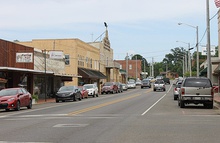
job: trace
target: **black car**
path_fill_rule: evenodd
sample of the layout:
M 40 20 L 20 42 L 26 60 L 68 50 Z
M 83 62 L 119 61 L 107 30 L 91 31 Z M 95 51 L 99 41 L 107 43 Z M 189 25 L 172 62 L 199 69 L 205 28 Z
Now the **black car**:
M 141 84 L 141 88 L 147 87 L 151 88 L 151 84 L 150 80 L 146 79 L 143 79 Z
M 77 99 L 80 100 L 81 100 L 81 95 L 80 91 L 77 86 L 62 86 L 58 91 L 56 94 L 56 101 L 57 103 L 60 101 L 66 102 L 64 101 L 69 100 L 76 101 Z
M 170 79 L 168 78 L 163 78 L 163 80 L 165 83 L 166 84 L 170 84 Z

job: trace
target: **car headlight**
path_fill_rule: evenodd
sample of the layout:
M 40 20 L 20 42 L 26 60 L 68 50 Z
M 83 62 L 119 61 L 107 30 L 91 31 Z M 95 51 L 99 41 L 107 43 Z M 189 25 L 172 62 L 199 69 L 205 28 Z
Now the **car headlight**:
M 16 100 L 14 99 L 16 98 L 11 98 L 6 101 L 10 102 Z

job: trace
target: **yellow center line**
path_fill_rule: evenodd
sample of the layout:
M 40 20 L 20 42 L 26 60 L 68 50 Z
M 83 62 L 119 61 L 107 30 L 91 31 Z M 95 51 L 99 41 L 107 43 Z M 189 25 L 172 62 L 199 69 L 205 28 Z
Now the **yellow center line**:
M 123 98 L 116 100 L 115 100 L 101 104 L 94 106 L 93 106 L 79 110 L 72 112 L 67 115 L 72 116 L 79 114 L 93 110 L 103 107 L 113 104 L 124 101 L 130 99 L 134 98 L 141 95 L 142 94 L 135 94 L 135 95 Z
M 79 110 L 72 112 L 68 113 L 68 116 L 72 116 L 87 112 L 93 110 L 103 107 L 114 104 L 120 102 L 130 99 L 140 96 L 142 94 L 137 94 L 127 97 L 116 100 L 115 100 L 101 104 L 93 106 Z M 147 90 L 146 94 L 147 93 L 153 91 L 151 90 Z

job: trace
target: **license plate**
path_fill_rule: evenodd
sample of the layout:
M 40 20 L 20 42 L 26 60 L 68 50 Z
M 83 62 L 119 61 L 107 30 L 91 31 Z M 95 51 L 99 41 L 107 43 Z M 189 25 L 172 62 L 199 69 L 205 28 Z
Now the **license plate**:
M 201 97 L 194 97 L 195 100 L 201 100 Z

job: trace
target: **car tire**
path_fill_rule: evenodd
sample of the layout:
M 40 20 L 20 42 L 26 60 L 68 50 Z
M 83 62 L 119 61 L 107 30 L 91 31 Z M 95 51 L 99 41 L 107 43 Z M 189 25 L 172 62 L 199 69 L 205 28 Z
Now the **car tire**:
M 21 110 L 20 109 L 20 101 L 17 101 L 17 105 L 15 109 L 17 111 Z
M 29 105 L 28 104 L 27 109 L 31 109 L 32 107 L 32 100 L 30 98 Z
M 95 96 L 95 91 L 92 96 L 95 98 L 96 94 Z
M 178 97 L 174 96 L 174 100 L 177 100 L 177 98 Z
M 180 104 L 179 102 L 180 106 L 180 108 L 184 108 L 185 106 L 185 105 L 184 101 L 180 100 Z

